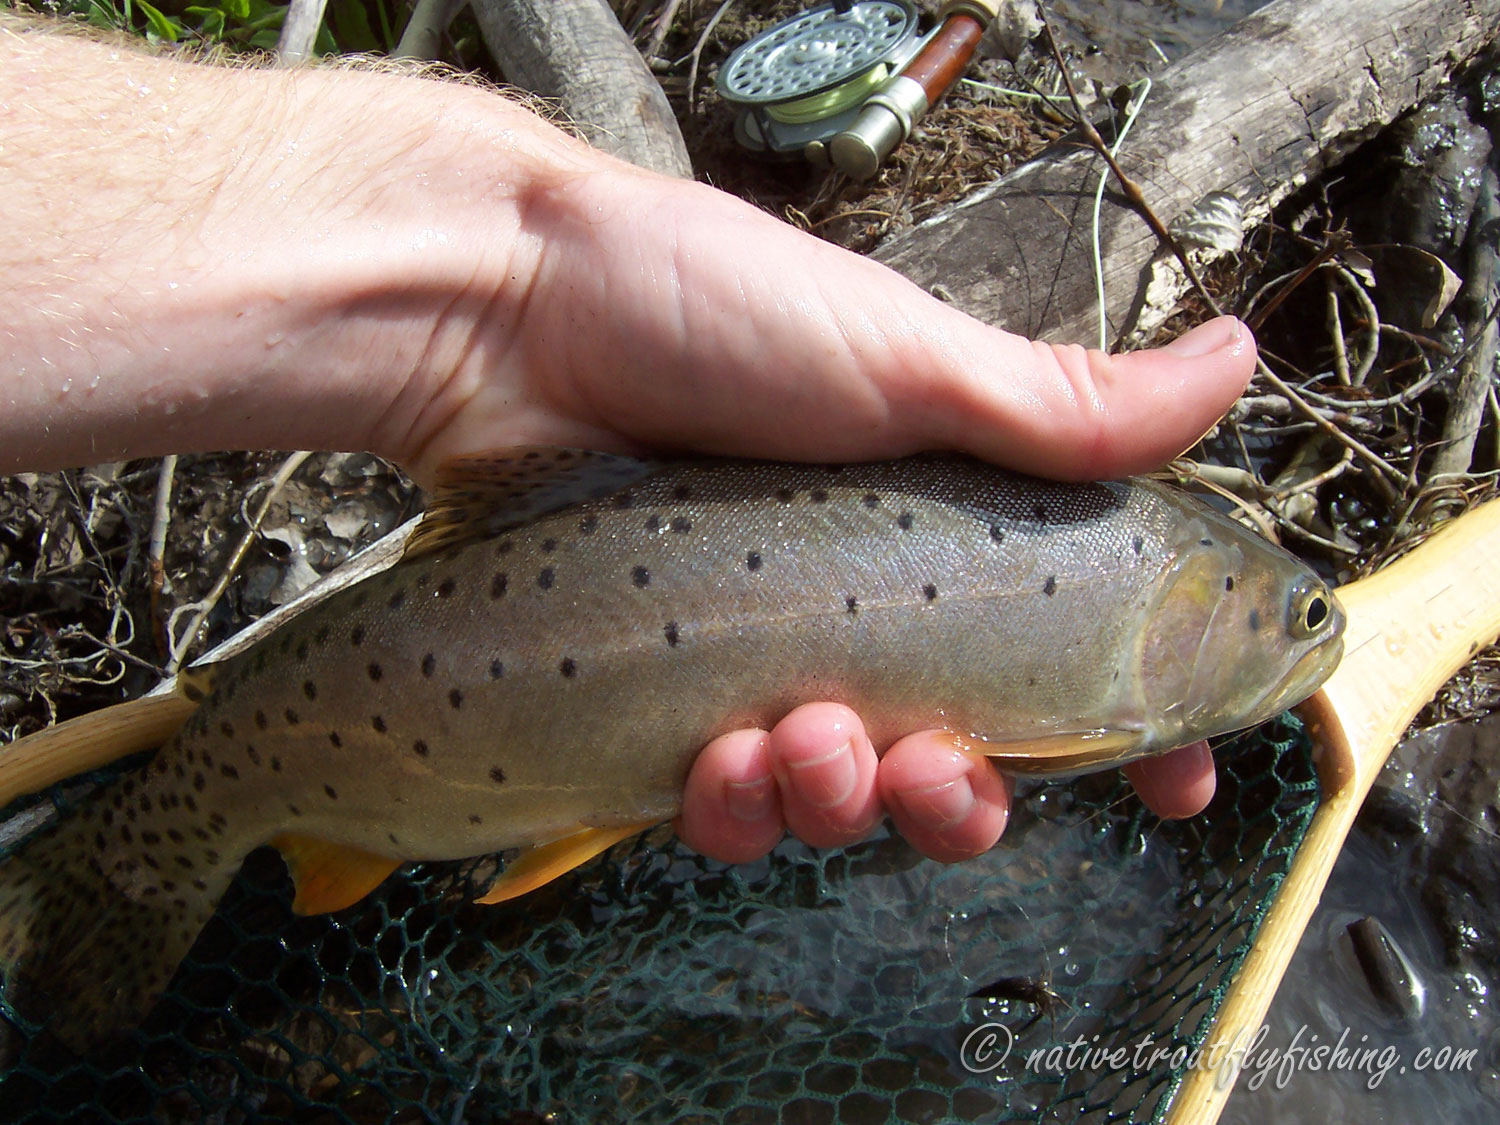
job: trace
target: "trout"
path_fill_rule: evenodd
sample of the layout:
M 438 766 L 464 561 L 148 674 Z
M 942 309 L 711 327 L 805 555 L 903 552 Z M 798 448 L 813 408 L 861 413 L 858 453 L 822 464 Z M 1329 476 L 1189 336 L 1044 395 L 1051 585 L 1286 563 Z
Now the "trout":
M 321 601 L 242 653 L 182 677 L 156 755 L 0 861 L 0 959 L 11 1004 L 80 1051 L 145 1017 L 250 851 L 269 842 L 288 859 L 300 913 L 336 910 L 361 899 L 400 864 L 523 849 L 482 902 L 518 895 L 677 812 L 687 772 L 700 748 L 726 730 L 769 726 L 806 701 L 839 700 L 859 712 L 877 747 L 918 729 L 941 728 L 1010 771 L 1053 773 L 1100 769 L 1265 720 L 1313 692 L 1340 660 L 1343 613 L 1327 585 L 1287 553 L 1196 501 L 1148 479 L 1070 485 L 1026 478 L 958 455 L 925 455 L 892 462 L 819 466 L 733 461 L 647 463 L 585 451 L 533 448 L 449 463 L 431 509 L 398 564 Z M 140 738 L 139 701 L 75 720 L 75 741 Z

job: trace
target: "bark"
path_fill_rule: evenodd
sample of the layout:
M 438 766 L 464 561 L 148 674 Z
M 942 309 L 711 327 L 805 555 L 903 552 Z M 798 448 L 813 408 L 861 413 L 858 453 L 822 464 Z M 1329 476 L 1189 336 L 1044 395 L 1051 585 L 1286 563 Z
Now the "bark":
M 568 118 L 594 146 L 647 168 L 682 177 L 692 177 L 691 165 L 676 120 L 661 88 L 604 0 L 472 0 L 471 6 L 487 46 L 509 82 L 557 102 Z
M 1500 24 L 1500 0 L 1277 0 L 1155 76 L 1153 90 L 1118 156 L 1122 167 L 1141 187 L 1156 214 L 1168 225 L 1210 192 L 1231 191 L 1243 205 L 1248 225 L 1265 219 L 1273 207 L 1435 90 L 1494 37 Z M 1099 331 L 1091 242 L 1093 197 L 1104 163 L 1075 143 L 1062 145 L 935 217 L 887 241 L 873 255 L 926 288 L 940 287 L 955 305 L 983 320 L 1038 338 L 1061 342 L 1093 342 Z M 1159 252 L 1150 230 L 1109 185 L 1099 226 L 1110 340 L 1134 344 L 1156 330 L 1186 289 L 1178 265 Z

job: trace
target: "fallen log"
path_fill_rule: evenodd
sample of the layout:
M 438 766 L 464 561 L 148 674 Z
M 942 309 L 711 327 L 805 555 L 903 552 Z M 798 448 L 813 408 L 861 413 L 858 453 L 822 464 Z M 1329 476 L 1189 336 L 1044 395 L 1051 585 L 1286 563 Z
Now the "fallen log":
M 1275 206 L 1431 93 L 1495 37 L 1500 26 L 1500 0 L 1277 0 L 1155 76 L 1152 91 L 1117 158 L 1164 223 L 1170 223 L 1214 191 L 1237 196 L 1249 226 L 1264 220 Z M 1014 171 L 951 208 L 888 240 L 871 255 L 978 318 L 1028 336 L 1059 342 L 1095 342 L 1100 331 L 1092 249 L 1094 193 L 1105 164 L 1075 140 Z M 1115 347 L 1137 344 L 1161 326 L 1188 287 L 1179 266 L 1111 183 L 1106 188 L 1099 227 L 1108 333 Z
M 558 103 L 564 114 L 592 145 L 641 166 L 675 176 L 691 177 L 691 164 L 677 122 L 660 86 L 604 0 L 471 0 L 470 5 L 486 45 L 508 82 Z

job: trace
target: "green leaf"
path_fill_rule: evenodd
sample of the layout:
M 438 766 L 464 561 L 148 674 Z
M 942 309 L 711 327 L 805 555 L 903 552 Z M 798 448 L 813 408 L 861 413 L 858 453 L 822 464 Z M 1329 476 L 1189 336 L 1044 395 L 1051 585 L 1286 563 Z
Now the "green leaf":
M 147 22 L 150 31 L 155 33 L 158 37 L 171 42 L 178 42 L 181 32 L 181 27 L 167 17 L 152 5 L 143 0 L 134 0 L 134 4 L 140 10 Z
M 374 52 L 381 49 L 381 44 L 371 26 L 368 13 L 363 0 L 332 0 L 329 6 L 329 12 L 335 33 L 336 44 L 335 49 L 341 48 L 345 51 Z

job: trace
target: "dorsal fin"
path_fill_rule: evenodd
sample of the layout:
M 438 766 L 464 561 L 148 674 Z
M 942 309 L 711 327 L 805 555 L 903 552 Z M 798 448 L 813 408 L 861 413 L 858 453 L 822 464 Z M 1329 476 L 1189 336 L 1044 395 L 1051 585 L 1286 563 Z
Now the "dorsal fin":
M 629 484 L 657 472 L 659 464 L 593 451 L 545 446 L 513 448 L 455 458 L 439 466 L 435 493 L 424 519 L 408 543 L 404 558 L 415 558 L 461 544 L 485 539 L 576 502 L 611 495 Z

